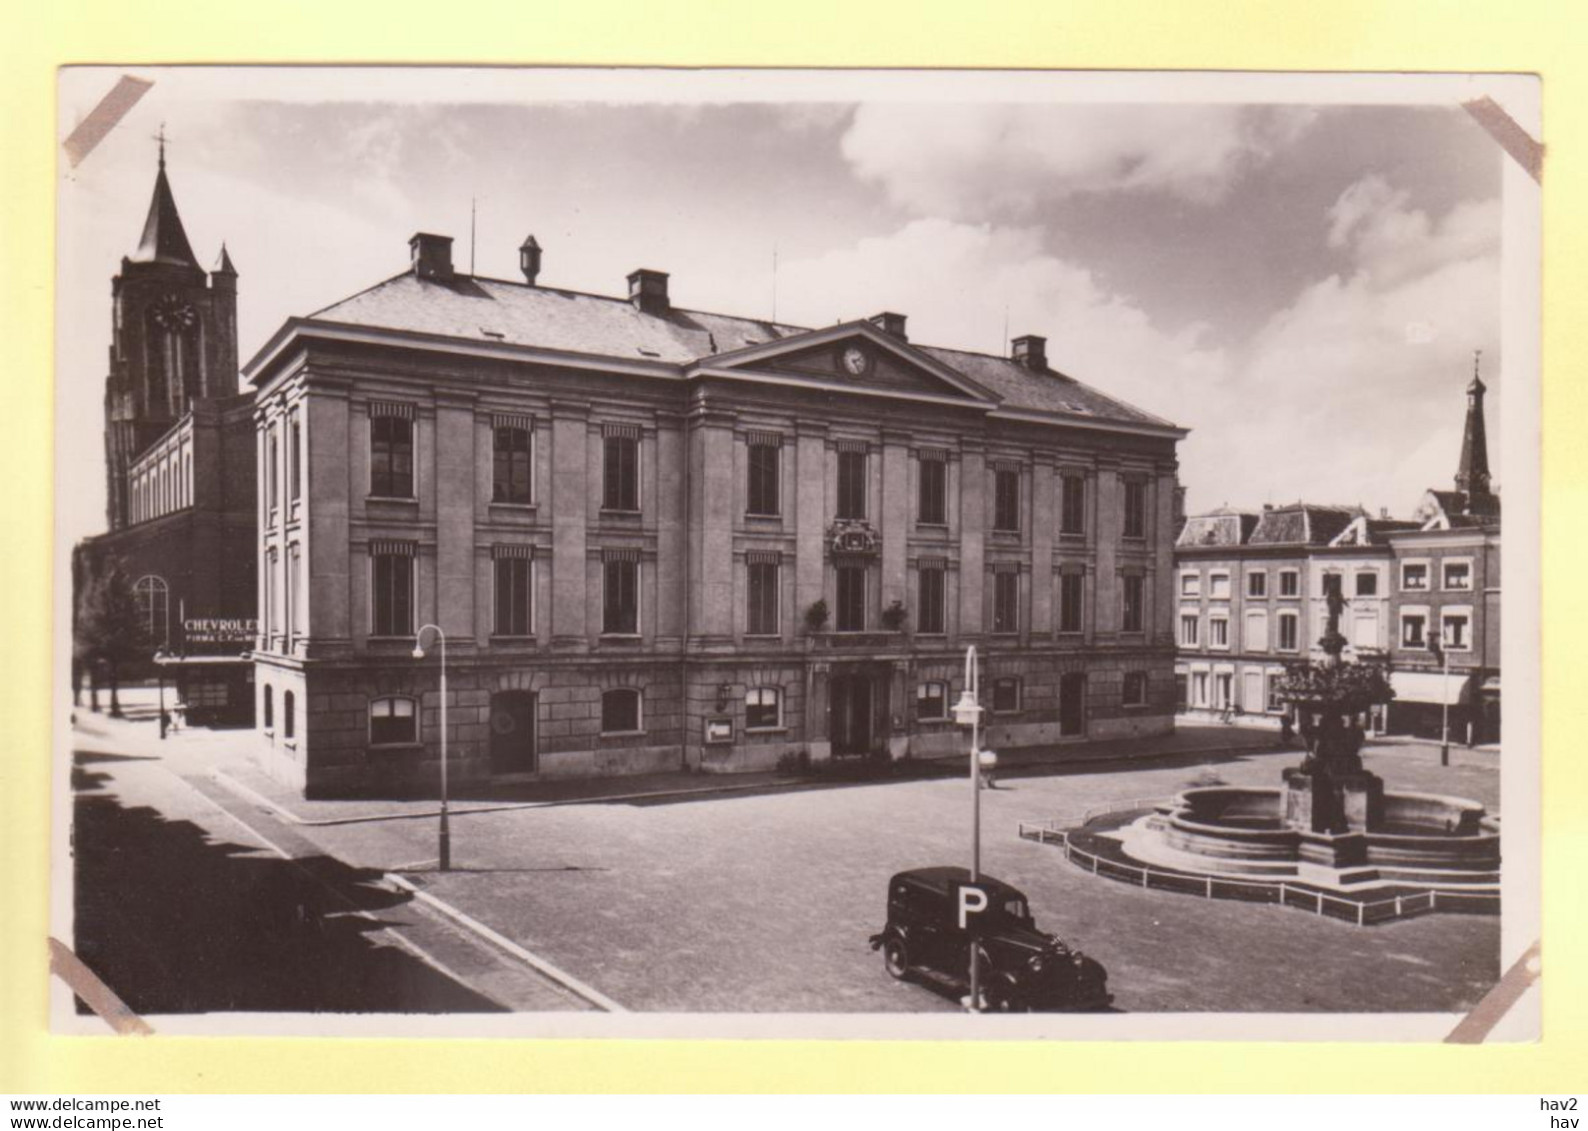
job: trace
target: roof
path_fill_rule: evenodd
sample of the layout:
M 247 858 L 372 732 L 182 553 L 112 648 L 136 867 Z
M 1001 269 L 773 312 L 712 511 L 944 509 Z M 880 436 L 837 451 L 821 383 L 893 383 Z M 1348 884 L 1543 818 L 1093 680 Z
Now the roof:
M 1210 546 L 1237 546 L 1246 544 L 1258 523 L 1258 517 L 1255 513 L 1239 511 L 1231 508 L 1222 508 L 1207 514 L 1187 517 L 1176 542 L 1177 547 Z
M 931 866 L 903 871 L 894 875 L 889 883 L 905 880 L 913 880 L 940 891 L 948 891 L 953 885 L 970 883 L 970 870 L 960 866 Z M 975 883 L 990 889 L 1003 889 L 1015 896 L 1023 896 L 1019 889 L 996 878 L 981 874 Z
M 138 247 L 128 258 L 133 263 L 156 263 L 195 268 L 199 266 L 179 216 L 166 174 L 164 160 L 162 155 L 152 197 L 143 232 Z
M 657 313 L 645 312 L 623 297 L 606 296 L 461 274 L 449 280 L 423 279 L 409 271 L 311 314 L 308 321 L 339 324 L 642 361 L 683 364 L 812 332 L 808 328 L 767 320 L 673 308 Z M 1053 370 L 1038 373 L 1008 358 L 908 343 L 910 347 L 994 393 L 1003 408 L 1085 417 L 1102 421 L 1170 428 L 1174 425 Z
M 1326 545 L 1342 532 L 1354 519 L 1364 513 L 1360 507 L 1299 503 L 1265 510 L 1249 540 L 1249 545 Z

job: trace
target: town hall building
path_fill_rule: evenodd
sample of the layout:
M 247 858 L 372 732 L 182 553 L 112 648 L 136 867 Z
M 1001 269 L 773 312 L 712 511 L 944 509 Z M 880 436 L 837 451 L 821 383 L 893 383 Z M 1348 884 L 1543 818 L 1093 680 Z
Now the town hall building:
M 520 248 L 521 282 L 469 276 L 454 268 L 450 237 L 417 234 L 404 273 L 279 329 L 242 371 L 255 393 L 260 499 L 256 714 L 266 766 L 308 796 L 435 789 L 441 753 L 440 664 L 446 665 L 449 770 L 458 781 L 677 770 L 733 771 L 849 759 L 945 756 L 965 748 L 950 711 L 962 688 L 966 645 L 977 645 L 989 747 L 998 748 L 1166 733 L 1174 716 L 1176 428 L 1051 368 L 1042 337 L 1017 337 L 1004 357 L 917 344 L 896 312 L 815 330 L 675 307 L 665 272 L 634 270 L 623 297 L 579 293 L 540 284 L 542 249 L 532 237 Z

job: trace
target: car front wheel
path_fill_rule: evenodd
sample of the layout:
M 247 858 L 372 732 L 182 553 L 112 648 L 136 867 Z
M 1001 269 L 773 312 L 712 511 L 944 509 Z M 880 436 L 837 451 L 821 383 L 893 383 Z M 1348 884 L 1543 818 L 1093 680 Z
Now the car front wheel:
M 998 977 L 981 990 L 981 1011 L 986 1012 L 1006 1013 L 1011 1012 L 1022 1012 L 1026 1009 L 1019 1000 L 1017 989 L 1006 979 Z
M 886 970 L 893 978 L 903 980 L 909 975 L 909 956 L 903 940 L 893 936 L 885 941 L 882 948 L 882 953 Z

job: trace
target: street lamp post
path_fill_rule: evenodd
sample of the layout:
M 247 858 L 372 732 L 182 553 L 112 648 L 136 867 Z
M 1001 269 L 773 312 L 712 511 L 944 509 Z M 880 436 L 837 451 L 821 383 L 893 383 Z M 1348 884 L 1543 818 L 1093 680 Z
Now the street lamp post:
M 414 658 L 423 659 L 426 654 L 423 641 L 425 632 L 434 630 L 439 644 L 440 678 L 440 723 L 441 731 L 440 754 L 440 804 L 438 842 L 439 871 L 450 871 L 450 833 L 448 799 L 448 743 L 447 710 L 446 642 L 443 631 L 432 623 L 421 627 L 416 636 L 416 645 L 413 651 Z
M 957 724 L 970 727 L 969 772 L 972 795 L 972 845 L 970 881 L 973 885 L 980 880 L 980 805 L 979 800 L 983 767 L 992 765 L 996 760 L 991 753 L 980 751 L 979 721 L 982 710 L 979 700 L 979 674 L 976 662 L 976 650 L 974 644 L 966 649 L 964 691 L 953 712 Z M 969 1009 L 974 1012 L 980 1010 L 980 982 L 979 941 L 973 933 L 970 944 L 969 965 L 970 984 Z

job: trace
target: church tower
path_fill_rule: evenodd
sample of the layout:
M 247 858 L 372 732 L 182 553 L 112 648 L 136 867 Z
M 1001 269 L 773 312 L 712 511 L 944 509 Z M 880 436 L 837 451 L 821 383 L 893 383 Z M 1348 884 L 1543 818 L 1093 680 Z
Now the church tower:
M 1465 513 L 1485 517 L 1499 512 L 1498 498 L 1491 492 L 1484 411 L 1485 386 L 1478 372 L 1479 355 L 1475 355 L 1473 377 L 1467 388 L 1467 410 L 1461 454 L 1454 483 L 1456 490 L 1462 494 Z
M 107 471 L 107 525 L 112 532 L 129 525 L 128 466 L 189 412 L 195 400 L 234 396 L 237 392 L 236 272 L 224 246 L 212 272 L 200 267 L 183 226 L 166 173 L 165 146 L 161 136 L 156 181 L 141 238 L 134 252 L 122 258 L 120 273 L 112 279 L 113 323 L 104 406 Z

